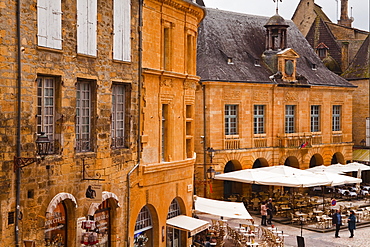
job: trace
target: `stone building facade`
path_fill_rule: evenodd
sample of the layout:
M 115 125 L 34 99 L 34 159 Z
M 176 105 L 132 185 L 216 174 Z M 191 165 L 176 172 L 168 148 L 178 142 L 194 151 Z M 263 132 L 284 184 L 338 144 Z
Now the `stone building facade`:
M 1 124 L 1 152 L 0 241 L 2 246 L 21 246 L 25 243 L 33 243 L 37 246 L 85 246 L 81 243 L 84 234 L 93 234 L 93 228 L 81 229 L 81 222 L 94 216 L 97 226 L 102 229 L 95 237 L 105 246 L 122 246 L 127 235 L 121 228 L 121 222 L 126 222 L 125 205 L 126 183 L 124 177 L 137 162 L 138 116 L 138 35 L 136 31 L 138 24 L 138 1 L 122 1 L 43 1 L 29 0 L 19 5 L 21 15 L 17 16 L 17 1 L 3 2 L 0 7 L 1 17 L 1 64 L 0 68 L 1 80 L 0 120 Z M 35 157 L 35 141 L 40 132 L 45 132 L 52 144 L 47 157 L 42 161 L 23 168 L 18 179 L 14 169 L 13 157 Z M 16 213 L 16 184 L 19 180 L 20 212 Z M 88 198 L 87 189 L 96 188 L 98 198 Z M 17 108 L 18 103 L 17 96 L 20 96 L 20 112 Z M 17 33 L 17 18 L 19 18 L 19 37 Z M 18 39 L 20 50 L 16 49 Z
M 39 246 L 85 246 L 99 240 L 100 246 L 133 246 L 141 232 L 147 231 L 147 246 L 165 246 L 167 241 L 166 220 L 170 211 L 172 215 L 182 214 L 191 215 L 194 154 L 194 122 L 195 84 L 200 80 L 195 74 L 195 63 L 197 27 L 204 15 L 204 10 L 195 2 L 186 0 L 116 1 L 77 0 L 57 1 L 29 0 L 17 6 L 18 1 L 8 1 L 0 4 L 0 93 L 0 168 L 0 241 L 2 246 L 22 246 L 27 243 Z M 45 160 L 20 168 L 14 166 L 16 159 L 35 157 L 36 150 L 35 141 L 41 132 L 45 132 L 51 142 L 51 147 Z M 181 236 L 182 245 L 189 242 L 187 236 L 184 232 Z M 172 234 L 170 241 L 174 239 L 175 233 L 171 227 Z M 153 216 L 148 223 L 147 212 Z
M 268 18 L 211 9 L 207 9 L 207 15 L 199 30 L 198 49 L 198 74 L 201 78 L 201 84 L 197 90 L 196 122 L 200 124 L 196 130 L 195 147 L 197 154 L 195 179 L 198 194 L 213 198 L 227 198 L 234 193 L 247 198 L 251 195 L 252 185 L 227 181 L 213 180 L 203 183 L 206 179 L 203 173 L 211 167 L 218 173 L 225 173 L 237 170 L 280 165 L 286 165 L 302 169 L 320 165 L 328 165 L 334 163 L 344 163 L 352 159 L 352 94 L 355 88 L 352 84 L 328 70 L 322 63 L 295 25 L 291 21 L 286 21 L 278 15 Z
M 368 32 L 352 27 L 353 18 L 348 15 L 348 0 L 340 0 L 340 18 L 337 24 L 331 21 L 319 5 L 315 4 L 314 0 L 301 0 L 298 5 L 292 18 L 292 20 L 306 38 L 327 67 L 332 71 L 338 74 L 342 73 L 349 67 L 365 39 L 369 34 Z

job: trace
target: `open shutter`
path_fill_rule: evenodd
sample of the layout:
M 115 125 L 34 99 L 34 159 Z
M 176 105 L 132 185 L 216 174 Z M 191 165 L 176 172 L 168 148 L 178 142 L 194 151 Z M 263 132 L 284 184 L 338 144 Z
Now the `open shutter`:
M 113 19 L 114 17 L 113 23 L 114 27 L 113 33 L 114 31 L 113 42 L 113 59 L 118 60 L 123 60 L 123 33 L 122 35 L 123 29 L 123 0 L 114 0 L 114 14 Z
M 61 0 L 52 0 L 54 1 L 49 1 L 50 6 L 49 9 L 50 9 L 49 13 L 50 19 L 50 23 L 48 26 L 50 35 L 50 39 L 48 41 L 49 47 L 57 49 L 62 49 L 62 20 L 61 15 L 62 17 L 61 6 Z
M 123 48 L 124 46 L 123 52 L 124 52 L 123 56 L 123 60 L 126 61 L 130 61 L 131 59 L 131 0 L 123 0 L 124 4 L 123 14 L 124 18 L 123 23 L 124 24 L 123 31 Z
M 113 58 L 117 60 L 127 61 L 131 61 L 131 0 L 114 0 L 114 27 L 113 50 Z
M 38 0 L 37 3 L 37 24 L 38 32 L 37 36 L 38 40 L 38 45 L 47 47 L 48 39 L 47 27 L 48 13 L 48 1 L 46 0 Z
M 88 55 L 96 56 L 97 52 L 96 53 L 97 47 L 97 0 L 90 0 L 89 2 L 88 0 L 87 11 L 87 18 L 88 16 L 87 24 L 88 28 L 87 33 Z
M 77 0 L 77 53 L 86 54 L 88 54 L 87 43 L 87 19 L 87 6 L 88 0 Z

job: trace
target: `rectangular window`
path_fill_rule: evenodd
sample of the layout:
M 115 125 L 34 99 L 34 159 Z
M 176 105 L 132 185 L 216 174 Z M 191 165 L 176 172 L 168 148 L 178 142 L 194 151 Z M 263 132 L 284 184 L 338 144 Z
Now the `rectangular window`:
M 318 105 L 311 105 L 311 132 L 319 132 L 320 130 L 320 106 Z
M 58 139 L 59 135 L 57 135 L 56 126 L 56 118 L 57 96 L 57 78 L 53 77 L 48 77 L 38 76 L 36 82 L 37 80 L 37 112 L 36 116 L 37 124 L 37 132 L 39 135 L 42 131 L 47 135 L 52 144 L 49 151 L 52 153 L 56 153 L 60 144 Z
M 333 105 L 332 120 L 332 131 L 340 131 L 341 129 L 341 106 L 339 105 Z
M 92 128 L 92 122 L 91 122 L 93 114 L 92 107 L 92 93 L 91 84 L 89 81 L 81 80 L 77 82 L 76 112 L 76 152 L 85 152 L 92 151 L 92 136 L 91 132 Z
M 126 114 L 128 102 L 128 92 L 127 90 L 128 86 L 123 84 L 114 84 L 112 88 L 112 125 L 111 134 L 112 140 L 111 144 L 112 148 L 118 148 L 127 147 L 126 135 L 126 126 L 128 121 L 126 120 L 127 112 Z
M 131 0 L 114 0 L 113 31 L 113 59 L 123 61 L 131 61 Z
M 41 46 L 56 49 L 62 49 L 62 20 L 61 15 L 62 17 L 61 6 L 61 0 L 55 0 L 51 1 L 47 0 L 37 0 L 37 23 L 38 35 L 37 33 L 38 45 Z
M 286 105 L 285 114 L 285 133 L 295 133 L 295 105 Z
M 94 56 L 96 56 L 97 52 L 96 50 L 97 48 L 97 0 L 77 0 L 77 53 Z
M 168 140 L 168 126 L 169 122 L 168 109 L 168 104 L 163 104 L 162 107 L 162 146 L 161 144 L 162 150 L 162 161 L 168 161 L 168 144 L 167 146 Z
M 225 135 L 237 135 L 238 133 L 238 105 L 225 105 Z
M 265 106 L 263 105 L 255 105 L 254 108 L 254 134 L 264 134 L 265 132 Z
M 194 57 L 195 53 L 194 48 L 194 36 L 188 34 L 187 37 L 187 73 L 190 74 L 195 74 L 194 68 L 195 66 L 195 61 Z
M 170 27 L 165 27 L 163 31 L 163 64 L 164 70 L 171 70 L 171 31 Z

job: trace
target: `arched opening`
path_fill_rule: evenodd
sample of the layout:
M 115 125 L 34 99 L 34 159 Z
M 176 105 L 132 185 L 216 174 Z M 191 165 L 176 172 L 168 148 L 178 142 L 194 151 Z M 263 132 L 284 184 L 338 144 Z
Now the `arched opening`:
M 77 208 L 77 203 L 75 198 L 72 194 L 63 192 L 56 195 L 54 197 L 50 202 L 46 210 L 45 233 L 44 239 L 47 247 L 53 243 L 56 243 L 56 246 L 72 246 L 74 243 L 74 239 L 68 236 L 74 236 L 73 227 L 69 227 L 76 223 L 74 222 L 75 214 L 75 208 Z
M 136 219 L 134 235 L 134 245 L 137 246 L 142 246 L 153 247 L 154 240 L 153 227 L 153 222 L 151 213 L 148 207 L 144 206 L 139 213 L 137 219 Z
M 169 247 L 179 247 L 186 246 L 186 237 L 185 239 L 186 234 L 182 234 L 182 231 L 178 229 L 171 227 L 167 226 L 167 230 L 166 237 L 167 235 L 166 246 Z M 175 198 L 174 198 L 171 203 L 168 210 L 167 219 L 169 219 L 177 216 L 182 214 L 182 212 L 179 201 Z
M 253 164 L 252 169 L 264 167 L 268 167 L 268 163 L 266 159 L 262 158 L 257 158 Z M 256 192 L 267 191 L 268 191 L 268 186 L 260 185 L 256 184 L 252 184 L 252 193 Z
M 290 156 L 285 160 L 284 165 L 286 166 L 290 166 L 295 168 L 299 168 L 297 169 L 301 168 L 299 166 L 299 162 L 297 158 L 293 156 Z
M 312 156 L 310 160 L 309 168 L 316 167 L 314 166 L 319 166 L 324 164 L 322 156 L 320 154 L 316 154 Z
M 331 164 L 336 164 L 340 163 L 341 164 L 345 164 L 344 156 L 339 152 L 335 153 L 332 157 Z
M 238 195 L 242 194 L 242 183 L 231 181 L 226 181 L 226 180 L 222 183 L 224 183 L 224 198 L 228 198 L 232 195 Z M 241 169 L 236 169 L 236 167 L 233 161 L 228 161 L 224 169 L 224 173 L 226 173 L 231 172 L 236 170 L 240 170 Z

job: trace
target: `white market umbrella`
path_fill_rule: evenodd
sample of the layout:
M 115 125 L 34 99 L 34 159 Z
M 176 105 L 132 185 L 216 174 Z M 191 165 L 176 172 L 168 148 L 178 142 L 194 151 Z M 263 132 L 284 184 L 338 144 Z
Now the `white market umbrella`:
M 370 170 L 370 166 L 365 165 L 357 162 L 352 162 L 354 163 L 349 163 L 345 165 L 344 164 L 343 171 L 343 172 L 347 172 L 358 171 L 360 169 L 362 171 Z
M 277 166 L 264 167 L 255 169 L 253 170 L 258 170 L 272 173 L 276 175 L 287 175 L 285 176 L 294 175 L 304 175 L 309 176 L 313 174 L 309 172 L 308 171 L 288 166 L 283 165 L 279 165 Z
M 310 168 L 309 168 L 304 171 L 308 171 L 316 173 L 316 172 L 320 172 L 327 173 L 327 172 L 339 174 L 343 174 L 344 172 L 341 171 L 341 168 L 328 166 L 322 165 L 318 166 L 317 166 Z
M 315 172 L 315 173 L 317 177 L 321 177 L 327 179 L 332 182 L 331 183 L 330 186 L 336 186 L 346 184 L 362 183 L 362 179 L 352 177 L 344 175 L 337 174 L 329 172 Z
M 215 175 L 215 179 L 222 180 L 232 181 L 246 183 L 255 184 L 259 184 L 260 181 L 268 177 L 276 176 L 276 174 L 265 171 L 260 170 L 262 169 L 256 168 L 258 169 L 247 169 L 230 172 L 222 174 Z
M 331 181 L 323 177 L 318 177 L 314 174 L 310 172 L 306 172 L 309 173 L 304 175 L 300 174 L 283 175 L 272 177 L 267 178 L 260 182 L 260 184 L 267 185 L 281 186 L 292 187 L 312 187 L 317 186 L 330 185 Z

